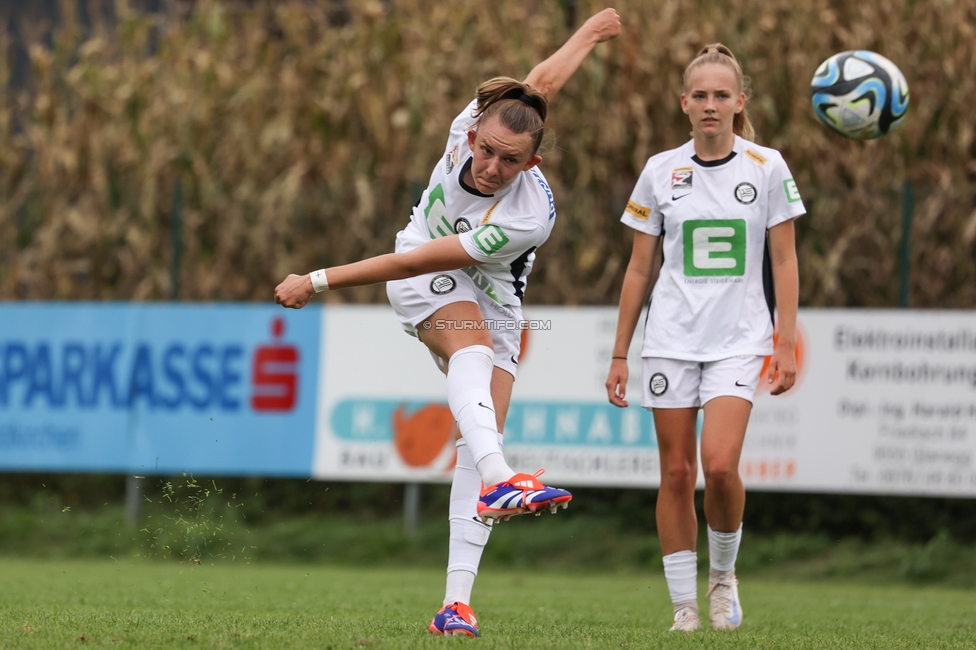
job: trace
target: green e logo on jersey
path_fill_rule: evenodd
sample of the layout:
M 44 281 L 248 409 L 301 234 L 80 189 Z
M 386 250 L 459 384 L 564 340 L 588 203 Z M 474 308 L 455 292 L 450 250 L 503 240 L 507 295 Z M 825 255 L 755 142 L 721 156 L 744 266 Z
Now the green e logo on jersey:
M 429 233 L 431 239 L 455 234 L 453 229 L 447 218 L 447 212 L 444 191 L 442 185 L 438 184 L 429 194 L 429 202 L 424 212 Z
M 502 248 L 509 242 L 509 238 L 505 234 L 499 226 L 493 224 L 489 224 L 482 227 L 473 233 L 473 240 L 478 247 L 485 255 L 490 256 Z
M 743 276 L 745 271 L 746 237 L 746 220 L 734 219 L 732 220 L 701 220 L 685 221 L 683 225 L 684 269 L 686 276 Z
M 784 181 L 784 187 L 788 202 L 793 203 L 800 201 L 801 198 L 795 183 L 793 179 L 791 178 Z

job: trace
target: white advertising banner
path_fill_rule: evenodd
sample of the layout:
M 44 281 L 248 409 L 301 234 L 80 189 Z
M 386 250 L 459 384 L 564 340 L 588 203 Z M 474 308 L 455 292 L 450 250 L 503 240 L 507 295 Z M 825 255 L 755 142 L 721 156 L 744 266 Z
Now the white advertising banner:
M 749 488 L 767 490 L 976 496 L 976 313 L 866 310 L 800 310 L 799 384 L 786 395 L 773 397 L 759 390 L 739 468 Z M 619 409 L 608 403 L 604 386 L 617 322 L 615 308 L 527 308 L 522 354 L 505 430 L 505 453 L 512 466 L 524 472 L 546 467 L 545 481 L 559 486 L 655 487 L 660 483 L 659 467 L 652 415 L 641 407 L 640 335 L 635 337 L 630 354 L 629 408 Z M 389 306 L 329 307 L 323 320 L 316 438 L 313 475 L 321 479 L 397 481 L 449 481 L 454 461 L 453 419 L 446 403 L 445 381 L 423 344 L 402 332 Z
M 758 396 L 747 433 L 741 470 L 749 487 L 811 491 L 915 495 L 976 496 L 976 322 L 975 312 L 884 310 L 800 310 L 799 385 L 782 397 Z

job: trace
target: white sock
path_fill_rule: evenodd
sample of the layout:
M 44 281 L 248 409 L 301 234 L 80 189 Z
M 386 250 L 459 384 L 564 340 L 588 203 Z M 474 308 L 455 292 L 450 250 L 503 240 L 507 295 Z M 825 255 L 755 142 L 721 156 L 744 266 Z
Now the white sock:
M 470 605 L 471 595 L 476 574 L 468 571 L 449 571 L 447 575 L 446 594 L 442 605 L 450 604 L 455 602 Z
M 717 573 L 734 573 L 736 559 L 741 540 L 742 525 L 734 532 L 717 532 L 708 526 L 709 556 L 710 569 Z
M 490 347 L 476 345 L 458 350 L 449 360 L 447 378 L 448 402 L 464 440 L 467 444 L 482 481 L 486 486 L 511 478 L 515 473 L 505 461 L 500 449 L 495 412 L 490 390 L 494 355 Z
M 697 610 L 697 553 L 692 551 L 680 551 L 663 557 L 665 575 L 673 604 L 678 605 L 693 604 Z
M 476 469 L 468 446 L 463 439 L 457 442 L 457 460 L 451 489 L 449 510 L 450 536 L 446 591 L 443 604 L 458 602 L 470 605 L 472 588 L 479 566 L 481 557 L 491 531 L 491 524 L 483 524 L 477 514 L 477 504 L 481 487 L 481 477 Z
M 477 464 L 477 470 L 484 479 L 486 487 L 511 478 L 515 473 L 507 463 L 502 453 L 492 453 L 483 457 Z

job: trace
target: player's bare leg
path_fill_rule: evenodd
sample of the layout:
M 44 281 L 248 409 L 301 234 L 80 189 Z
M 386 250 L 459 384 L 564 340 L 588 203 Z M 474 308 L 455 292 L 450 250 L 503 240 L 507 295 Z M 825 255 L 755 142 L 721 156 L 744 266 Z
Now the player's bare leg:
M 742 522 L 745 500 L 745 491 L 739 472 L 739 464 L 745 433 L 752 407 L 751 403 L 738 397 L 724 396 L 712 399 L 704 405 L 704 417 L 701 446 L 701 459 L 705 482 L 704 510 L 706 519 L 713 530 L 726 531 L 738 530 Z
M 697 477 L 697 408 L 682 408 L 668 409 L 658 408 L 653 410 L 661 463 L 661 480 L 656 509 L 657 530 L 661 541 L 665 572 L 674 608 L 673 631 L 694 631 L 700 627 L 697 601 L 697 559 L 696 548 L 698 524 L 694 503 L 694 494 Z
M 653 411 L 661 464 L 661 484 L 657 500 L 656 517 L 663 555 L 685 550 L 695 551 L 698 525 L 694 504 L 694 494 L 697 477 L 697 408 L 678 408 L 670 409 L 658 408 Z
M 742 610 L 738 595 L 735 562 L 741 537 L 741 527 L 745 501 L 745 490 L 738 470 L 745 433 L 752 405 L 749 401 L 734 396 L 724 396 L 712 399 L 704 405 L 705 415 L 703 426 L 701 448 L 702 467 L 705 477 L 705 492 L 704 507 L 709 529 L 710 566 L 708 598 L 710 602 L 710 622 L 714 629 L 735 629 L 741 624 Z

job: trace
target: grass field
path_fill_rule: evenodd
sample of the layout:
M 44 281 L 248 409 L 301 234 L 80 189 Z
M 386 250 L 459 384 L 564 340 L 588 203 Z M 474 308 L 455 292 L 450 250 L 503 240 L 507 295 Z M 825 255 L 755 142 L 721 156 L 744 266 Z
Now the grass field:
M 137 561 L 2 559 L 0 563 L 0 649 L 95 647 L 130 648 L 454 648 L 473 643 L 479 648 L 868 648 L 973 648 L 976 643 L 976 599 L 971 591 L 940 587 L 880 586 L 845 580 L 786 581 L 767 576 L 743 579 L 740 587 L 745 617 L 743 628 L 733 634 L 704 631 L 691 635 L 667 633 L 671 609 L 662 575 L 652 572 L 566 574 L 528 571 L 486 571 L 476 587 L 475 602 L 483 635 L 480 640 L 434 637 L 425 628 L 441 599 L 444 573 L 437 569 L 331 568 L 309 565 L 243 565 Z

